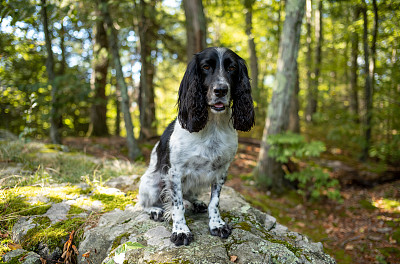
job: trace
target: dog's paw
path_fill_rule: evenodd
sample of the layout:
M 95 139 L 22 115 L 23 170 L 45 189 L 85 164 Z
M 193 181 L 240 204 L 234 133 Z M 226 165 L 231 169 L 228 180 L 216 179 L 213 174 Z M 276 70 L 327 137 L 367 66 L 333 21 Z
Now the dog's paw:
M 164 214 L 164 210 L 160 208 L 154 208 L 150 210 L 150 219 L 154 220 L 155 221 L 161 222 L 164 221 L 163 214 Z
M 190 244 L 193 240 L 193 234 L 190 232 L 186 233 L 180 232 L 173 232 L 170 238 L 171 242 L 172 242 L 177 246 L 185 245 L 186 246 Z
M 203 213 L 207 212 L 207 210 L 208 206 L 203 202 L 201 201 L 197 201 L 192 203 L 193 205 L 193 212 L 196 213 Z
M 210 231 L 211 235 L 216 236 L 218 236 L 222 238 L 228 238 L 232 231 L 232 228 L 227 224 L 223 224 L 225 225 L 211 229 L 210 227 Z

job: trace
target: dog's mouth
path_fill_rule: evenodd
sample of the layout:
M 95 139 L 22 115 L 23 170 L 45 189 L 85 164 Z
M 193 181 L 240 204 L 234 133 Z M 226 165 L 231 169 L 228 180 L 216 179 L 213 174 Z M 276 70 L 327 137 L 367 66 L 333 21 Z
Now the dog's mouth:
M 212 109 L 218 112 L 220 111 L 224 111 L 225 109 L 225 105 L 222 103 L 217 103 L 213 105 L 211 105 L 211 107 Z

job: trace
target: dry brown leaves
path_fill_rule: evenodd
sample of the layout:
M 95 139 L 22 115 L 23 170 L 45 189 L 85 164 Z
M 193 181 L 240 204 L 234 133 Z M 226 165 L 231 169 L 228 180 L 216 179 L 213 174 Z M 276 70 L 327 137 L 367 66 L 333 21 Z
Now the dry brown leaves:
M 72 264 L 76 262 L 76 256 L 80 255 L 79 254 L 78 250 L 74 244 L 73 246 L 73 241 L 75 230 L 71 231 L 71 232 L 67 241 L 64 245 L 63 249 L 63 253 L 61 257 L 61 259 L 65 259 L 63 261 L 63 263 L 68 264 Z

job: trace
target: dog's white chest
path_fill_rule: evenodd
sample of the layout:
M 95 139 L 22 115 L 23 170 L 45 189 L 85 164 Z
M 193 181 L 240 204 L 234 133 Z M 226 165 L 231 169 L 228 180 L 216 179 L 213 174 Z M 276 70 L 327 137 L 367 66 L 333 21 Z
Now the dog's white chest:
M 178 133 L 171 135 L 171 140 L 176 140 L 179 142 L 173 142 L 174 149 L 171 149 L 170 158 L 171 156 L 171 162 L 182 175 L 182 180 L 188 189 L 194 186 L 204 186 L 208 185 L 215 180 L 217 176 L 219 176 L 227 170 L 236 153 L 238 143 L 236 130 L 230 129 L 221 129 L 211 128 L 211 131 L 203 131 L 206 133 L 188 133 L 184 137 Z M 181 130 L 177 132 L 187 133 L 186 132 Z

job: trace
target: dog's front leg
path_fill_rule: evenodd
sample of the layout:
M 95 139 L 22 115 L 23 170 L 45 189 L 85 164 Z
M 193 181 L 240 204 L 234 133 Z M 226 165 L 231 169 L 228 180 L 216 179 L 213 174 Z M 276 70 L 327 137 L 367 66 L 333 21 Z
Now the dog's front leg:
M 209 228 L 211 235 L 216 236 L 223 238 L 227 238 L 231 233 L 231 227 L 224 222 L 221 218 L 219 211 L 219 198 L 222 187 L 226 179 L 226 172 L 223 177 L 218 179 L 215 183 L 212 184 L 211 189 L 211 195 L 210 202 L 208 207 L 209 219 Z
M 172 231 L 171 240 L 176 246 L 185 245 L 189 245 L 193 239 L 193 235 L 187 225 L 184 214 L 185 211 L 183 203 L 183 198 L 181 184 L 181 175 L 176 172 L 172 172 L 171 175 L 172 184 L 171 188 L 172 194 L 172 216 L 173 226 Z

